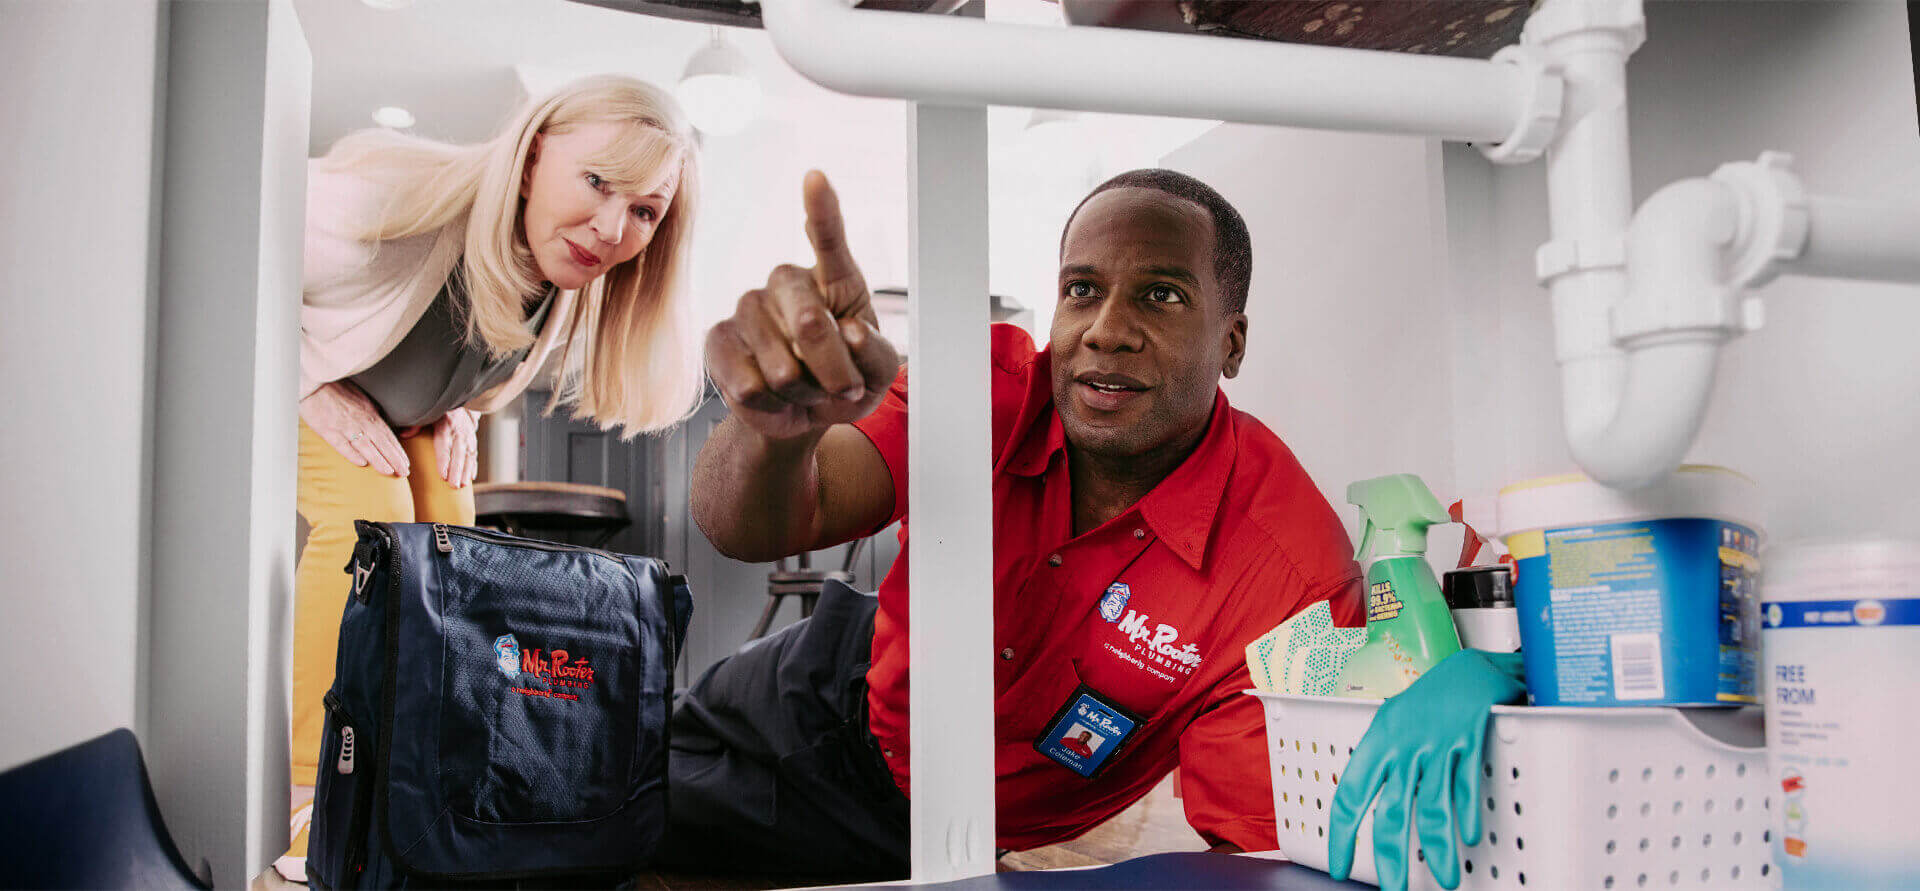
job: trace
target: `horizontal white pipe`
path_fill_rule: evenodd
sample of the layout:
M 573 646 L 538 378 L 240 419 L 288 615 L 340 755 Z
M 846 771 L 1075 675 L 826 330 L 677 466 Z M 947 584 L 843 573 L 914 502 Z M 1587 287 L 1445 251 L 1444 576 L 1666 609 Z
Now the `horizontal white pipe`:
M 1607 486 L 1622 489 L 1644 488 L 1679 466 L 1699 429 L 1714 379 L 1718 345 L 1717 337 L 1683 334 L 1670 341 L 1643 345 L 1622 356 L 1597 356 L 1561 363 L 1565 429 L 1572 455 L 1590 477 Z
M 1850 198 L 1811 196 L 1807 197 L 1808 235 L 1802 254 L 1782 266 L 1783 271 L 1795 274 L 1890 282 L 1920 282 L 1920 195 L 1893 201 L 1873 201 Z
M 1528 76 L 1515 66 L 1487 61 L 1094 27 L 1045 27 L 852 8 L 841 0 L 763 0 L 764 25 L 781 55 L 799 72 L 827 88 L 846 93 L 951 105 L 1006 105 L 1210 119 L 1323 129 L 1400 133 L 1462 141 L 1499 142 L 1512 133 L 1529 90 Z

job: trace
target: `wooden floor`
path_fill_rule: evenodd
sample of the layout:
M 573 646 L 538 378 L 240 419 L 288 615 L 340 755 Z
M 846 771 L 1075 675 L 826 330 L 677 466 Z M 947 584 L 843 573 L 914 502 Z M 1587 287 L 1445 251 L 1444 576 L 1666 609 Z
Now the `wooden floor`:
M 1182 803 L 1173 793 L 1173 779 L 1171 775 L 1139 802 L 1077 839 L 1052 846 L 1007 854 L 1001 861 L 1003 865 L 1022 870 L 1105 865 L 1152 853 L 1207 850 L 1207 846 L 1187 823 Z
M 1171 776 L 1138 803 L 1076 839 L 1051 846 L 1007 854 L 1000 861 L 1000 871 L 1014 871 L 1099 866 L 1153 853 L 1205 850 L 1207 846 L 1186 823 L 1182 802 L 1175 797 Z M 636 887 L 648 891 L 714 891 L 721 889 L 766 889 L 800 887 L 820 883 L 770 876 L 704 876 L 668 873 L 649 873 L 640 875 Z
M 1206 846 L 1187 824 L 1181 801 L 1174 796 L 1171 777 L 1136 804 L 1077 839 L 1055 845 L 1006 855 L 1000 862 L 1001 871 L 1099 866 L 1153 853 L 1205 850 Z M 807 882 L 776 876 L 719 876 L 648 872 L 638 876 L 634 887 L 643 891 L 730 891 L 737 889 L 768 889 L 806 886 Z M 284 891 L 303 887 L 282 881 L 270 868 L 252 884 L 255 891 Z

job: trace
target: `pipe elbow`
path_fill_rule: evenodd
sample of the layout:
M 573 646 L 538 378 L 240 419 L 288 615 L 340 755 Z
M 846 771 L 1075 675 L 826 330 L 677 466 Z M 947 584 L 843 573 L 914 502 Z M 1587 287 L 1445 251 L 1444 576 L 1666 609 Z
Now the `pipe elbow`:
M 1628 350 L 1642 340 L 1664 340 L 1679 332 L 1700 332 L 1724 341 L 1738 331 L 1734 311 L 1738 289 L 1727 282 L 1724 270 L 1726 252 L 1738 234 L 1740 215 L 1738 197 L 1729 187 L 1702 177 L 1675 182 L 1654 193 L 1635 214 L 1625 239 L 1626 293 L 1612 315 L 1613 342 Z
M 1562 363 L 1564 424 L 1571 454 L 1589 476 L 1607 486 L 1624 489 L 1643 488 L 1668 474 L 1681 463 L 1699 430 L 1712 389 L 1720 344 L 1740 332 L 1735 317 L 1737 289 L 1725 280 L 1725 257 L 1739 230 L 1738 197 L 1727 186 L 1705 179 L 1688 179 L 1668 185 L 1649 198 L 1635 214 L 1625 240 L 1625 292 L 1609 314 L 1611 352 L 1568 359 Z
M 1679 466 L 1699 430 L 1713 385 L 1719 344 L 1716 338 L 1679 336 L 1659 343 L 1645 344 L 1625 354 L 1571 361 L 1562 367 L 1565 432 L 1573 458 L 1591 478 L 1614 489 L 1637 489 L 1657 481 Z

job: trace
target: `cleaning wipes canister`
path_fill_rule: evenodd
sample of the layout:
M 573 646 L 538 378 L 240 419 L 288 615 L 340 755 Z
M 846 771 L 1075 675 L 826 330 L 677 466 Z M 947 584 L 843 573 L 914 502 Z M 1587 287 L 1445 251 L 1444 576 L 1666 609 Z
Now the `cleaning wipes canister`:
M 1787 888 L 1920 889 L 1920 823 L 1911 810 L 1920 797 L 1920 761 L 1914 757 L 1914 741 L 1920 738 L 1920 542 L 1862 540 L 1769 547 L 1762 599 L 1767 744 L 1773 781 L 1774 855 Z
M 1606 488 L 1579 474 L 1537 479 L 1503 488 L 1498 499 L 1499 534 L 1516 561 L 1515 596 L 1530 701 L 1537 705 L 1600 706 L 1734 706 L 1757 703 L 1759 495 L 1751 480 L 1726 468 L 1688 464 L 1654 485 L 1631 492 Z

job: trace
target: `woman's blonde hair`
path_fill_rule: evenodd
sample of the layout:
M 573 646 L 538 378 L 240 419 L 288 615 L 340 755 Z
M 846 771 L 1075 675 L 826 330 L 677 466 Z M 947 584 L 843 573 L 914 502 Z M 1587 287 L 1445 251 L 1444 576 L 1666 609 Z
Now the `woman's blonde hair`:
M 382 129 L 362 130 L 338 141 L 322 164 L 386 186 L 391 199 L 359 237 L 377 242 L 434 232 L 466 217 L 465 251 L 457 271 L 470 297 L 467 334 L 497 358 L 528 347 L 535 339 L 525 326 L 525 299 L 541 289 L 543 279 L 522 230 L 520 188 L 536 133 L 564 133 L 585 123 L 627 123 L 626 136 L 588 162 L 615 190 L 647 192 L 678 169 L 678 188 L 647 247 L 632 260 L 612 268 L 580 289 L 573 318 L 550 320 L 569 327 L 561 361 L 561 380 L 547 411 L 571 403 L 574 417 L 594 421 L 604 428 L 622 427 L 627 436 L 667 428 L 688 416 L 697 405 L 703 380 L 686 294 L 692 228 L 699 199 L 697 155 L 692 128 L 670 93 L 639 80 L 615 74 L 579 79 L 523 109 L 492 140 L 472 145 L 451 145 Z

